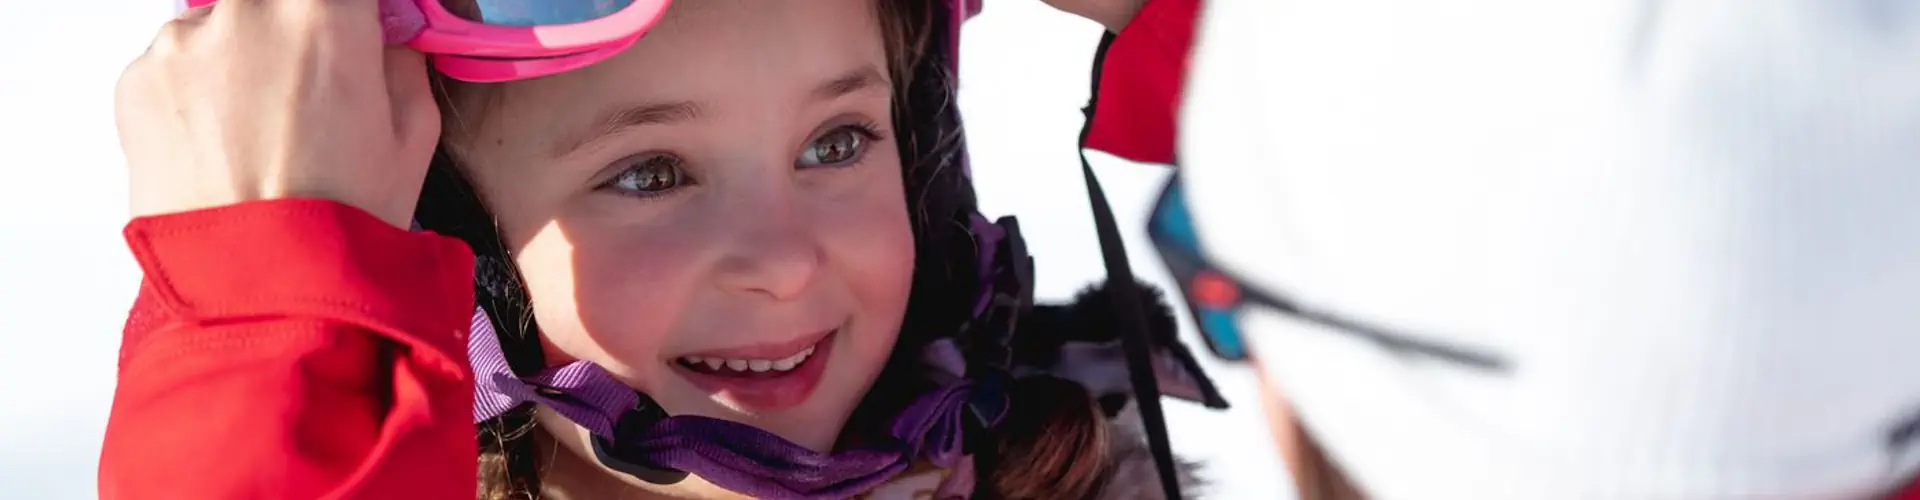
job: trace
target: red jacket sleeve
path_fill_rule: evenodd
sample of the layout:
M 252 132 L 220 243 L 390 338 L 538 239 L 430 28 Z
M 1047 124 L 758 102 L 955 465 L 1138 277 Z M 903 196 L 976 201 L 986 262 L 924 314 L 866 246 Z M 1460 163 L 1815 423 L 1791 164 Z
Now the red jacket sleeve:
M 472 253 L 457 239 L 397 229 L 357 209 L 327 200 L 274 200 L 133 220 L 124 234 L 146 277 L 123 334 L 117 386 L 100 462 L 99 492 L 102 499 L 475 498 L 477 447 L 471 422 L 472 384 L 464 348 L 472 307 Z
M 1099 93 L 1085 146 L 1137 162 L 1174 164 L 1178 113 L 1201 0 L 1151 0 L 1146 3 L 1109 45 L 1101 63 Z

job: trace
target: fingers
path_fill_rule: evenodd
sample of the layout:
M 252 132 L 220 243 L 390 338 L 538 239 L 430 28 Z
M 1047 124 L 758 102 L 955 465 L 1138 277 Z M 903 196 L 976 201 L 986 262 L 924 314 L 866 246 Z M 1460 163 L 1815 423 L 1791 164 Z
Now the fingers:
M 186 41 L 210 16 L 214 6 L 210 4 L 196 7 L 191 7 L 183 11 L 172 20 L 164 24 L 159 32 L 149 45 L 147 49 L 136 61 L 146 58 L 151 54 L 167 54 L 176 53 L 186 45 Z
M 220 0 L 197 9 L 211 9 L 210 13 L 196 14 L 204 17 L 208 27 L 222 32 L 222 36 L 238 36 L 244 39 L 277 40 L 303 46 L 320 48 L 331 53 L 338 53 L 362 63 L 365 69 L 375 70 L 379 59 L 377 53 L 383 44 L 380 23 L 380 0 Z
M 352 94 L 374 99 L 380 89 L 384 46 L 380 21 L 380 0 L 217 0 L 198 29 L 207 43 L 231 43 L 223 51 L 248 53 L 249 69 L 233 68 L 239 71 L 264 70 L 268 67 L 276 67 L 283 71 L 301 72 L 326 68 L 345 85 L 359 89 Z M 272 60 L 286 61 L 292 64 L 278 64 Z
M 339 75 L 366 87 L 361 95 L 372 97 L 381 87 L 380 79 L 384 72 L 386 96 L 390 98 L 396 127 L 437 125 L 437 119 L 403 121 L 402 118 L 425 114 L 420 108 L 432 106 L 422 55 L 404 48 L 386 49 L 380 25 L 380 0 L 194 0 L 198 6 L 189 7 L 163 26 L 146 51 L 127 66 L 122 75 L 136 73 L 146 66 L 190 67 L 196 72 L 219 72 L 221 68 L 204 66 L 192 61 L 211 58 L 238 62 L 239 58 L 214 56 L 211 52 L 245 52 L 253 55 L 241 58 L 255 63 L 241 63 L 240 71 L 276 71 L 269 68 L 306 69 L 321 67 L 346 69 Z M 309 60 L 311 64 L 280 65 L 269 61 Z M 208 44 L 225 47 L 195 47 Z
M 340 14 L 348 18 L 370 19 L 377 23 L 381 0 L 219 0 L 218 5 L 230 6 L 226 10 L 242 17 L 254 15 L 254 11 L 284 12 L 295 13 L 294 19 L 315 17 L 310 15 L 300 15 L 299 13 L 331 12 Z
M 300 196 L 322 196 L 366 210 L 403 227 L 415 201 L 436 139 L 439 124 L 423 56 L 408 49 L 385 50 L 381 36 L 378 0 L 219 0 L 211 6 L 187 11 L 161 29 L 149 51 L 131 64 L 116 84 L 115 122 L 129 166 L 129 203 L 136 214 L 174 212 L 254 200 Z
M 212 3 L 198 6 L 190 7 L 181 12 L 174 21 L 178 23 L 197 23 L 202 21 L 210 15 L 214 7 Z
M 433 94 L 425 55 L 408 47 L 388 47 L 384 52 L 383 61 L 388 95 L 390 99 L 394 130 L 403 142 L 416 142 L 431 145 L 435 143 L 440 131 L 440 115 Z

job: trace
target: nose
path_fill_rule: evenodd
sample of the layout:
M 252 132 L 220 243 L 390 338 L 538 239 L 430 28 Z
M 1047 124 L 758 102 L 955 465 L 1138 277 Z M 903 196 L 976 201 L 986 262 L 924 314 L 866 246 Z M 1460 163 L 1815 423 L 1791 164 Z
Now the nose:
M 796 298 L 813 284 L 825 263 L 825 253 L 812 226 L 812 221 L 804 215 L 789 192 L 737 203 L 726 223 L 729 235 L 726 251 L 716 263 L 715 276 L 719 286 L 729 292 L 763 296 L 776 300 L 788 300 Z

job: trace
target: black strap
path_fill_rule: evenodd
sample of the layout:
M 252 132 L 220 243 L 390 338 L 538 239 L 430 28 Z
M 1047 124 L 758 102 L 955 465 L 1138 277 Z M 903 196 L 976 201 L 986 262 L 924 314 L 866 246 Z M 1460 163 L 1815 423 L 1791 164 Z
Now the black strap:
M 1151 364 L 1151 340 L 1145 328 L 1148 320 L 1138 288 L 1133 286 L 1111 286 L 1109 296 L 1119 317 L 1121 340 L 1129 371 L 1131 384 L 1147 434 L 1149 448 L 1154 457 L 1165 497 L 1170 500 L 1182 498 L 1160 398 L 1157 378 Z M 1110 205 L 1086 157 L 1085 150 L 1099 96 L 1099 88 L 1104 61 L 1115 34 L 1107 31 L 1099 43 L 1093 63 L 1091 90 L 1088 105 L 1083 111 L 1087 119 L 1079 137 L 1080 160 L 1109 282 L 1129 284 L 1135 281 Z

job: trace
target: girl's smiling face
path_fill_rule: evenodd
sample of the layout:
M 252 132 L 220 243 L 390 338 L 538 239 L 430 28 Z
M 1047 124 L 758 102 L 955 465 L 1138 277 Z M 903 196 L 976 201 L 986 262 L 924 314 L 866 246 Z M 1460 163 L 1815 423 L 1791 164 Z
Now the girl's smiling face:
M 458 105 L 449 111 L 451 146 L 493 212 L 527 285 L 550 365 L 588 359 L 677 414 L 702 415 L 747 423 L 819 451 L 830 448 L 845 421 L 885 364 L 906 308 L 913 273 L 914 251 L 898 153 L 893 142 L 888 57 L 873 0 L 810 0 L 803 2 L 705 0 L 676 3 L 643 40 L 613 59 L 567 74 L 486 88 L 464 118 Z M 549 418 L 543 420 L 565 443 L 579 432 Z

